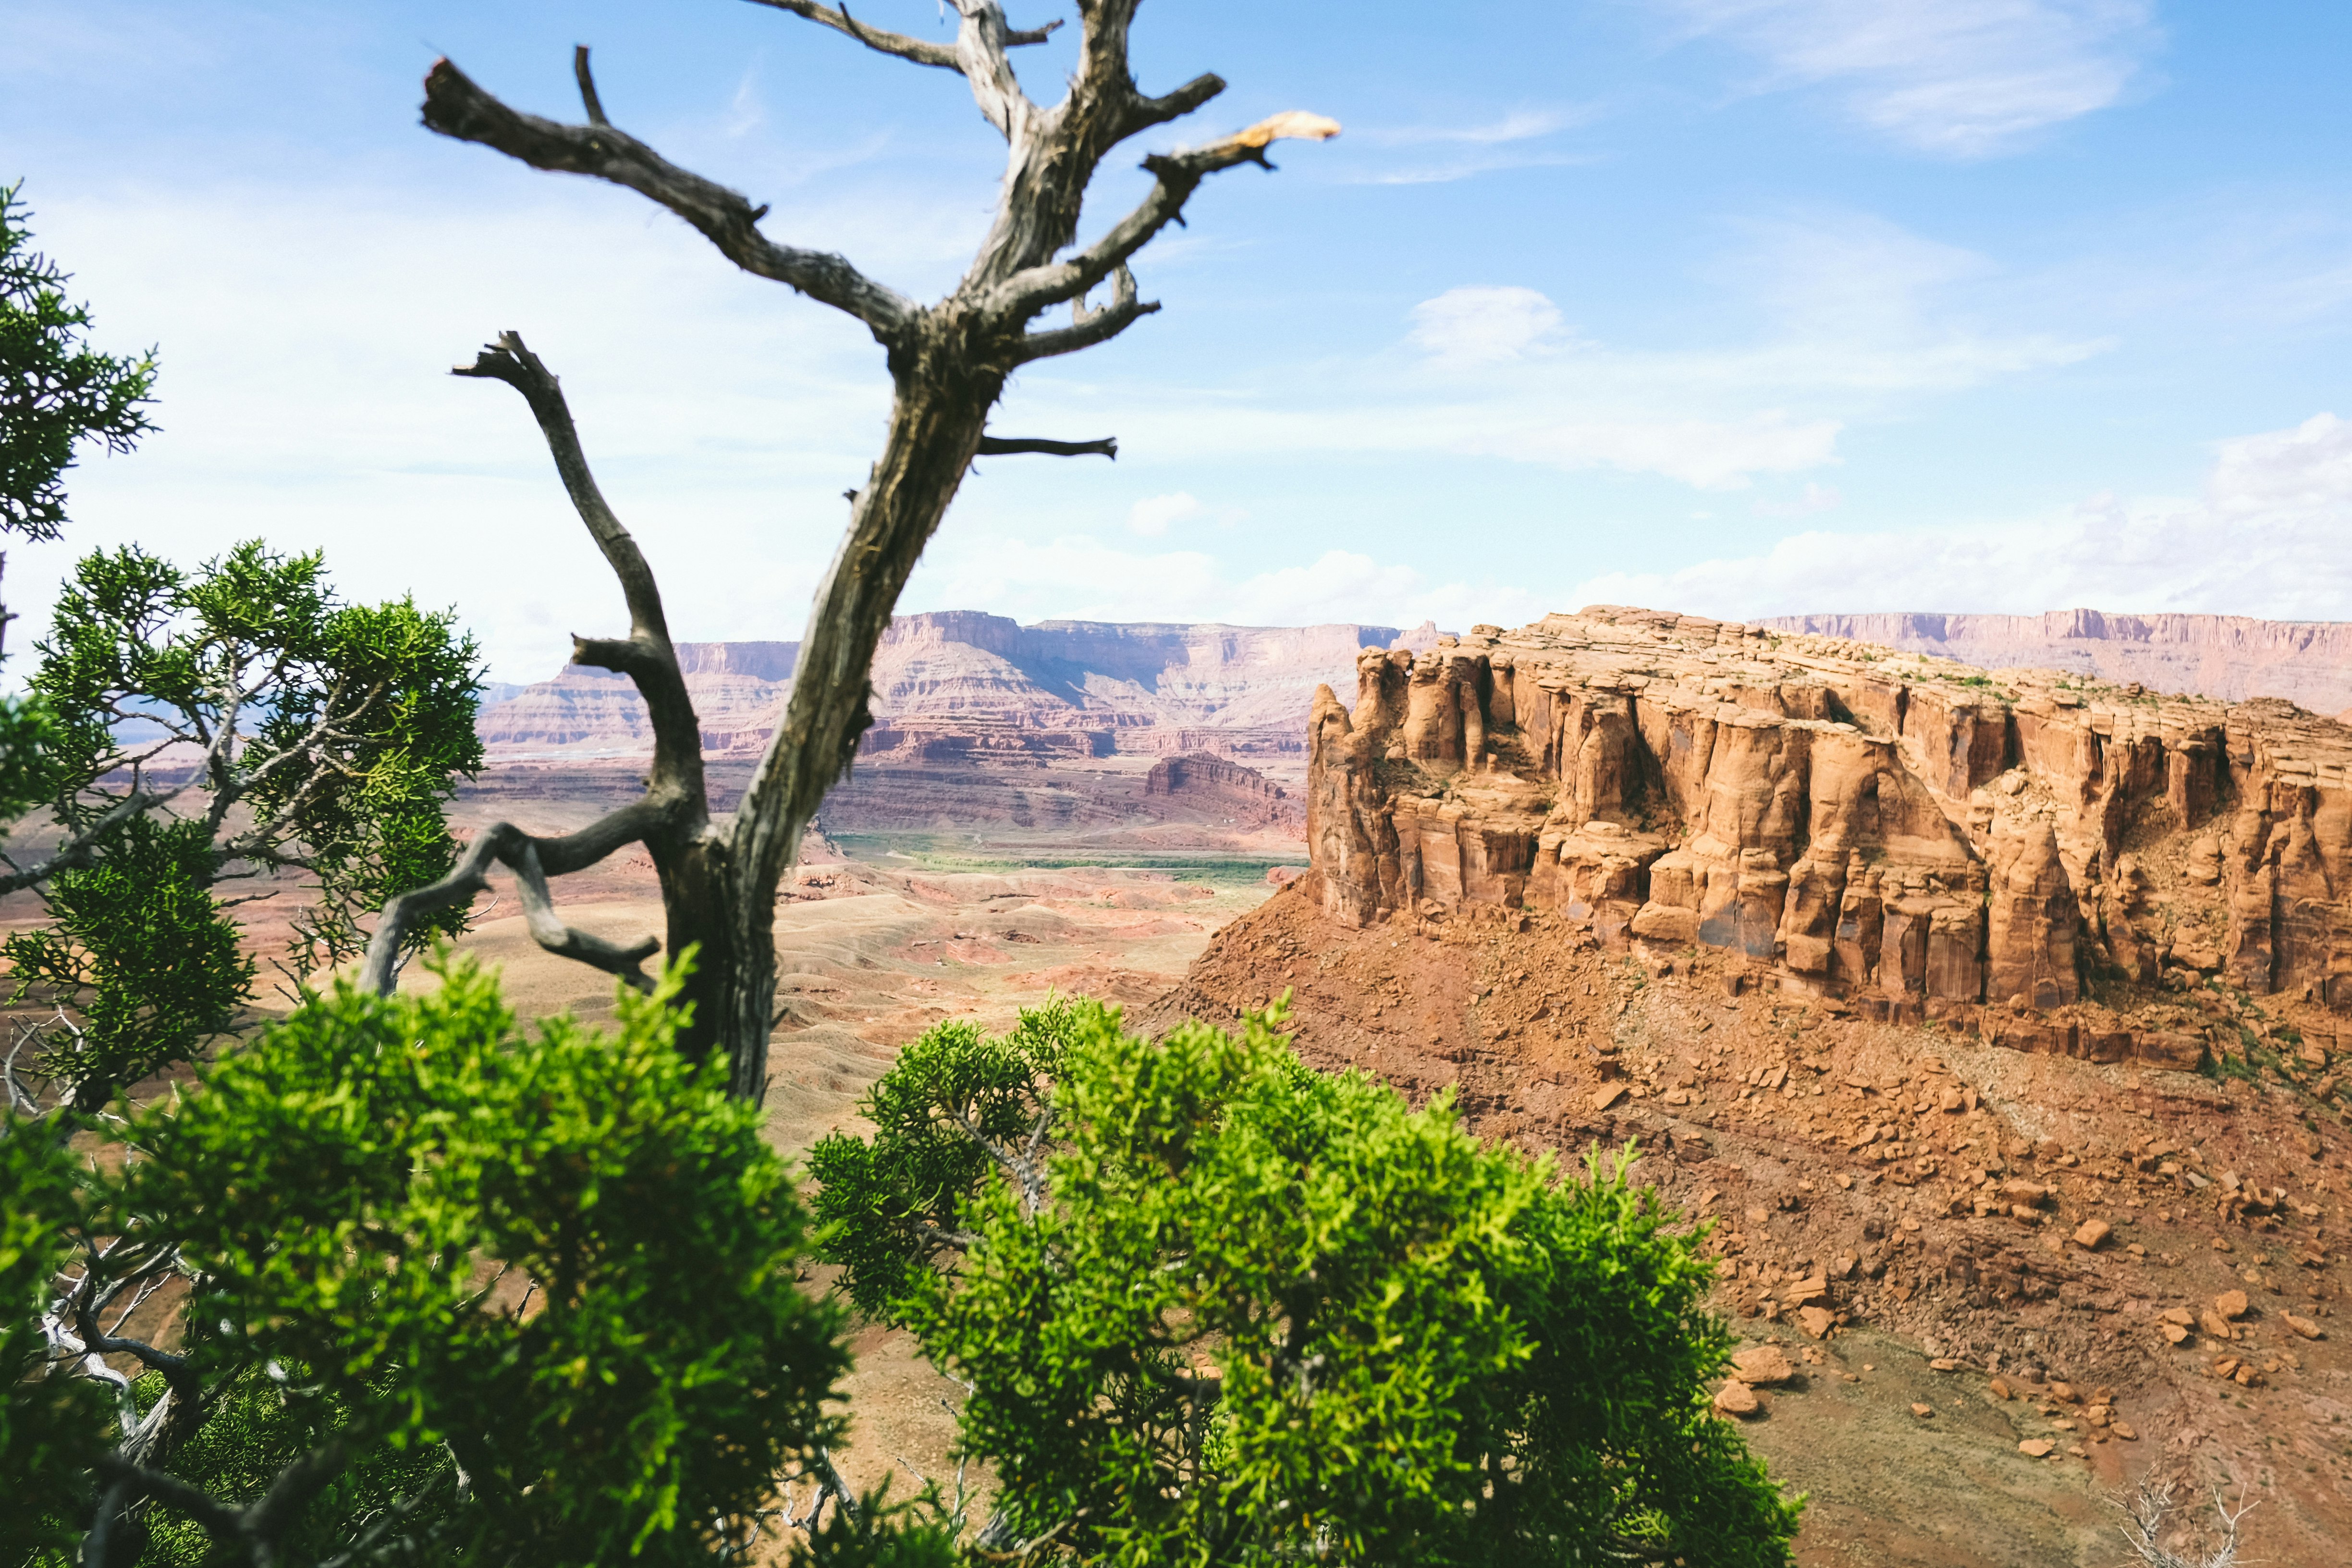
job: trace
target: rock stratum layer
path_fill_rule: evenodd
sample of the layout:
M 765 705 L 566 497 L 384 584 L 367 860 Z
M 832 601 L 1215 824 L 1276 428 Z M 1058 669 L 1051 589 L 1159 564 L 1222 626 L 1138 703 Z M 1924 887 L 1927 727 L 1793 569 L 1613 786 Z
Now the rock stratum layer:
M 1327 912 L 1347 924 L 1559 909 L 1613 945 L 1727 950 L 1800 993 L 1859 999 L 1885 1015 L 2002 1006 L 2013 1044 L 2073 1055 L 2195 1066 L 2202 1042 L 2127 1030 L 2085 992 L 2185 984 L 2217 971 L 2238 988 L 2351 1008 L 2352 732 L 2285 702 L 2168 698 L 2053 671 L 1988 673 L 1852 639 L 1603 606 L 1508 632 L 1486 626 L 1425 650 L 1360 654 L 1354 710 L 1318 691 L 1309 737 L 1308 839 Z
M 1979 667 L 2054 668 L 2167 691 L 2191 692 L 2231 701 L 2266 696 L 2284 699 L 2318 712 L 2340 714 L 2352 704 L 2352 623 L 2278 621 L 2201 614 L 2120 615 L 2078 608 L 2036 616 L 1909 614 L 1798 616 L 1759 622 L 1776 631 L 1827 636 L 1943 656 Z
M 1318 685 L 1351 679 L 1356 656 L 1365 647 L 1432 647 L 1438 633 L 1348 624 L 1285 628 L 1051 621 L 1024 627 L 1010 618 L 968 611 L 898 617 L 877 651 L 872 673 L 876 721 L 862 743 L 861 754 L 908 765 L 1069 761 L 1126 753 L 1296 758 L 1303 752 L 1306 718 Z M 575 666 L 483 710 L 478 730 L 495 756 L 628 755 L 651 748 L 646 710 L 625 678 Z M 680 662 L 710 752 L 755 754 L 767 743 L 789 693 L 797 642 L 679 644 Z

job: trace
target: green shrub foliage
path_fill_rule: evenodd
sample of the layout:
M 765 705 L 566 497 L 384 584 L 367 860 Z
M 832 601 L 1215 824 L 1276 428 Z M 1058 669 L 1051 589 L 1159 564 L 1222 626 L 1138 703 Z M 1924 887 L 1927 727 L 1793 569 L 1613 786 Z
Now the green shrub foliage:
M 20 1564 L 37 1551 L 58 1551 L 71 1542 L 71 1510 L 106 1434 L 103 1394 L 96 1382 L 68 1375 L 45 1375 L 49 1350 L 37 1321 L 49 1303 L 52 1281 L 69 1260 L 68 1232 L 82 1202 L 76 1166 L 57 1142 L 19 1132 L 0 1139 L 0 1486 L 7 1500 L 0 1505 L 0 1563 Z
M 131 545 L 84 558 L 65 587 L 29 687 L 43 724 L 37 789 L 69 845 L 78 845 L 42 886 L 52 923 L 11 936 L 0 950 L 13 971 L 16 1001 L 59 1002 L 73 1015 L 50 1032 L 43 1067 L 87 1113 L 145 1074 L 191 1057 L 252 997 L 256 977 L 226 897 L 281 878 L 308 884 L 286 968 L 298 975 L 355 956 L 366 944 L 362 920 L 392 894 L 444 876 L 458 853 L 443 809 L 482 759 L 473 721 L 478 690 L 474 645 L 446 615 L 423 612 L 407 599 L 372 606 L 342 604 L 331 591 L 319 554 L 279 555 L 252 542 L 190 572 Z M 416 933 L 419 943 L 463 930 L 464 910 L 451 909 Z
M 652 997 L 622 990 L 617 1031 L 606 1035 L 562 1018 L 523 1031 L 488 976 L 465 962 L 439 965 L 436 991 L 384 1001 L 341 987 L 207 1069 L 198 1089 L 135 1120 L 136 1161 L 102 1193 L 90 1229 L 124 1237 L 106 1265 L 125 1273 L 173 1251 L 195 1281 L 185 1315 L 187 1363 L 211 1400 L 204 1424 L 164 1462 L 172 1476 L 230 1510 L 247 1509 L 306 1465 L 317 1487 L 274 1551 L 277 1562 L 333 1557 L 389 1518 L 408 1552 L 455 1561 L 572 1564 L 705 1561 L 838 1430 L 822 1405 L 846 1363 L 835 1310 L 794 1286 L 806 1221 L 785 1165 L 759 1136 L 760 1110 L 727 1097 L 722 1068 L 692 1065 L 677 1051 L 676 970 Z M 149 1562 L 205 1562 L 202 1509 L 151 1504 Z
M 1729 1331 L 1700 1308 L 1710 1266 L 1619 1156 L 1572 1173 L 1468 1136 L 1444 1095 L 1417 1111 L 1371 1078 L 1313 1073 L 1286 1047 L 1279 1011 L 1246 1018 L 1237 1034 L 1190 1024 L 1156 1045 L 1122 1033 L 1117 1013 L 1084 1003 L 1032 1014 L 1005 1039 L 944 1024 L 909 1047 L 867 1100 L 873 1139 L 835 1134 L 812 1152 L 825 1250 L 863 1310 L 913 1329 L 932 1361 L 970 1384 L 961 1440 L 1003 1484 L 992 1542 L 1125 1565 L 1316 1561 L 1397 1563 L 1599 1563 L 1626 1556 L 1721 1566 L 1787 1563 L 1797 1516 L 1731 1427 L 1709 1415 L 1704 1384 L 1727 1361 Z
M 154 355 L 110 355 L 90 347 L 86 337 L 92 320 L 87 305 L 68 303 L 63 290 L 69 278 L 54 261 L 33 249 L 19 184 L 0 188 L 0 530 L 36 539 L 56 539 L 65 520 L 62 478 L 81 443 L 93 441 L 114 452 L 125 452 L 152 426 L 142 409 L 150 400 L 155 370 Z

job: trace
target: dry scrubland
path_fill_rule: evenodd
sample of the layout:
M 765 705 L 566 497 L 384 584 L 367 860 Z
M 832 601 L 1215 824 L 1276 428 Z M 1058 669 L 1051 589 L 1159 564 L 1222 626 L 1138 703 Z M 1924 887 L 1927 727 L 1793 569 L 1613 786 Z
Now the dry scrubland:
M 766 1099 L 773 1141 L 791 1152 L 857 1121 L 856 1103 L 907 1040 L 946 1017 L 999 1027 L 1054 992 L 1105 996 L 1146 1028 L 1294 996 L 1298 1048 L 1318 1066 L 1373 1070 L 1417 1100 L 1450 1086 L 1477 1131 L 1566 1156 L 1639 1140 L 1642 1173 L 1685 1212 L 1712 1218 L 1724 1272 L 1715 1300 L 1750 1346 L 1717 1402 L 1810 1507 L 1797 1554 L 1805 1564 L 2099 1564 L 2119 1560 L 2107 1492 L 2147 1476 L 2252 1489 L 2251 1552 L 2270 1563 L 2333 1563 L 2352 1524 L 2352 1366 L 2343 1343 L 2345 1141 L 2333 1100 L 2337 1030 L 2335 773 L 2343 731 L 2307 714 L 2099 691 L 2095 683 L 1902 664 L 1851 638 L 1792 637 L 1784 649 L 1654 616 L 1533 649 L 1494 633 L 1413 650 L 1359 645 L 1364 700 L 1338 723 L 1319 706 L 1297 751 L 1229 732 L 1223 758 L 1144 750 L 1058 756 L 931 739 L 871 754 L 832 801 L 777 913 L 782 1013 Z M 946 1384 L 897 1333 L 859 1334 L 850 1478 L 951 1474 Z M 579 752 L 502 759 L 458 804 L 460 831 L 501 816 L 555 833 L 584 824 L 635 786 L 635 763 Z M 478 901 L 468 948 L 501 967 L 521 1009 L 609 1015 L 604 977 L 537 949 L 502 881 Z M 563 879 L 566 917 L 615 941 L 662 929 L 652 863 L 638 853 Z M 1643 723 L 1687 733 L 1703 720 L 1738 742 L 1651 749 Z M 294 910 L 275 900 L 247 907 L 257 946 L 278 942 Z M 929 640 L 944 685 L 995 675 Z M 1787 938 L 1812 909 L 1829 911 L 1820 948 Z M 749 757 L 713 766 L 721 810 Z M 1302 859 L 1307 816 L 1318 871 L 1263 873 Z M 1946 907 L 1992 910 L 1969 938 Z

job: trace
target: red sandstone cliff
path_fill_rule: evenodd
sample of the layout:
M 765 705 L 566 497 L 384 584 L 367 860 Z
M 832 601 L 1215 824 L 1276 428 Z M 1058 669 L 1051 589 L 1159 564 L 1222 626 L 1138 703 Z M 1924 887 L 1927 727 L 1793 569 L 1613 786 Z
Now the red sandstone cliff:
M 1324 689 L 1311 717 L 1307 837 L 1328 911 L 1349 924 L 1460 910 L 1560 908 L 1616 944 L 1730 949 L 1800 990 L 1931 1010 L 1988 1003 L 2047 1011 L 2076 1003 L 2089 981 L 2128 986 L 2216 970 L 2254 993 L 2288 991 L 2352 1011 L 2352 731 L 2281 702 L 2172 699 L 2046 671 L 1982 672 L 1829 636 L 1793 636 L 1664 613 L 1601 607 L 1509 632 L 1486 626 L 1423 653 L 1365 651 L 1352 711 Z M 2084 1055 L 2168 1049 L 2118 1033 L 2072 1043 Z

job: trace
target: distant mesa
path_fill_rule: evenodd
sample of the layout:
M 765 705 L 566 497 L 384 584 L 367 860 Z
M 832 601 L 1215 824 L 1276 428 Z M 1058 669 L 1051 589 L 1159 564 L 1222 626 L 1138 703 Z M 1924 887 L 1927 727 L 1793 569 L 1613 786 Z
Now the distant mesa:
M 2136 683 L 2158 692 L 2198 694 L 2234 702 L 2263 696 L 2284 699 L 2314 711 L 2342 716 L 2352 707 L 2352 622 L 2299 622 L 2201 614 L 2125 615 L 2074 608 L 2036 616 L 1942 614 L 1809 615 L 1766 619 L 1758 624 L 1773 630 L 1815 635 L 1946 657 L 1983 668 L 2032 668 L 2090 675 L 2120 684 Z
M 1306 719 L 1318 686 L 1350 679 L 1360 650 L 1432 647 L 1442 635 L 1433 622 L 1411 630 L 1350 623 L 1293 627 L 1051 620 L 1025 626 L 1008 617 L 962 610 L 897 617 L 878 647 L 873 672 L 875 723 L 861 742 L 861 756 L 900 765 L 1036 764 L 1128 754 L 1238 756 L 1297 769 L 1304 761 Z M 651 751 L 650 721 L 631 683 L 605 671 L 572 666 L 484 709 L 478 727 L 494 759 L 633 757 Z M 680 660 L 710 753 L 754 755 L 766 745 L 787 698 L 799 647 L 795 642 L 681 643 Z

